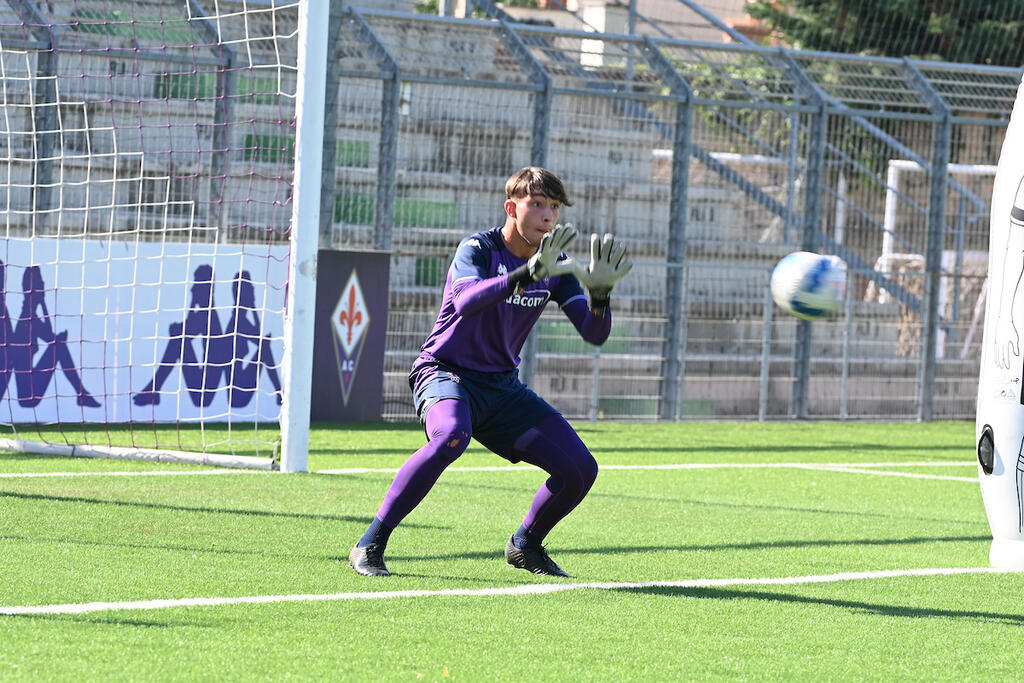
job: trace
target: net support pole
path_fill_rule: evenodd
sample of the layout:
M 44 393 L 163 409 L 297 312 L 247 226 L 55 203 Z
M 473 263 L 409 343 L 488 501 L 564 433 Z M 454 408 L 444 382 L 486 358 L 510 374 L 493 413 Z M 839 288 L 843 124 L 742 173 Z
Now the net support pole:
M 662 420 L 673 421 L 680 417 L 685 376 L 681 371 L 684 355 L 682 349 L 686 334 L 684 315 L 686 297 L 686 260 L 688 209 L 687 204 L 694 123 L 693 92 L 689 82 L 685 80 L 651 38 L 647 36 L 641 46 L 641 50 L 670 86 L 675 101 L 675 117 L 672 142 L 671 187 L 667 241 L 667 267 L 665 285 L 665 310 L 668 320 L 663 347 L 663 359 L 659 415 Z
M 338 63 L 341 25 L 344 20 L 342 2 L 330 2 L 327 56 L 325 76 L 325 119 L 322 156 L 325 166 L 321 182 L 319 238 L 319 249 L 331 250 L 332 246 L 334 226 L 334 208 L 337 195 L 337 174 L 338 158 L 337 141 L 338 95 L 339 88 Z
M 552 90 L 552 79 L 521 38 L 510 26 L 506 18 L 499 18 L 502 27 L 498 34 L 510 52 L 529 75 L 531 80 L 539 89 L 533 94 L 534 105 L 530 163 L 535 166 L 546 167 L 550 140 L 550 123 L 553 97 Z M 520 377 L 525 384 L 533 386 L 538 365 L 538 329 L 535 325 L 530 331 L 521 354 Z M 595 365 L 595 372 L 599 372 L 599 366 Z
M 330 3 L 306 0 L 299 4 L 296 110 L 296 132 L 292 214 L 291 218 L 289 279 L 284 330 L 283 399 L 281 418 L 281 472 L 303 472 L 307 470 L 308 456 L 316 284 L 317 251 L 319 238 L 321 177 L 323 165 L 323 143 L 325 112 L 326 66 Z
M 936 372 L 938 329 L 940 323 L 939 294 L 942 270 L 942 250 L 946 226 L 946 205 L 949 181 L 949 156 L 952 122 L 952 111 L 947 103 L 911 61 L 905 58 L 904 63 L 911 81 L 917 85 L 931 105 L 930 109 L 935 116 L 930 174 L 930 188 L 922 303 L 922 331 L 921 366 L 919 372 L 919 382 L 918 421 L 932 421 L 934 414 L 935 376 Z

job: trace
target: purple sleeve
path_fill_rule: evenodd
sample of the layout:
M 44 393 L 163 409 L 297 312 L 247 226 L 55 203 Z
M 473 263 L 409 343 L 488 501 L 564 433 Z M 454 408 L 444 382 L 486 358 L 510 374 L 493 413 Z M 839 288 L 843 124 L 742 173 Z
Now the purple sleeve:
M 474 279 L 464 278 L 452 283 L 451 289 L 453 302 L 456 314 L 462 317 L 472 316 L 484 309 L 495 305 L 510 295 L 511 289 L 508 275 L 504 274 L 496 277 L 485 279 Z
M 586 298 L 578 297 L 569 301 L 562 307 L 563 311 L 576 328 L 583 339 L 589 343 L 598 346 L 602 345 L 608 338 L 611 326 L 611 309 L 606 310 L 604 316 L 596 316 L 590 311 Z
M 508 297 L 511 291 L 508 274 L 504 274 L 494 277 L 490 275 L 492 253 L 481 244 L 483 237 L 478 234 L 463 241 L 456 251 L 450 271 L 452 302 L 457 315 L 463 317 L 474 315 Z

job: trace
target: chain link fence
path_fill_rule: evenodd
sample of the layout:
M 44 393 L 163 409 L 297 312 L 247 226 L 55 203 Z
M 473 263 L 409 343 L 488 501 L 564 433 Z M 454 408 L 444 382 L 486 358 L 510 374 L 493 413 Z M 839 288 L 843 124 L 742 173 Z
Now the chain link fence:
M 580 31 L 516 23 L 483 0 L 473 0 L 492 17 L 460 19 L 332 6 L 321 248 L 390 253 L 390 303 L 386 351 L 384 419 L 414 419 L 405 376 L 434 320 L 450 259 L 463 236 L 502 223 L 503 181 L 523 165 L 545 165 L 564 179 L 574 204 L 561 216 L 585 233 L 613 232 L 628 245 L 636 267 L 616 288 L 612 335 L 601 349 L 585 344 L 558 310 L 546 311 L 524 351 L 523 378 L 573 419 L 923 419 L 972 417 L 975 405 L 988 250 L 988 210 L 994 172 L 1021 70 Z M 97 0 L 47 5 L 46 16 L 22 16 L 33 4 L 0 2 L 5 78 L 3 147 L 7 152 L 5 236 L 120 238 L 126 229 L 140 241 L 245 242 L 283 243 L 288 235 L 295 71 L 293 6 L 220 2 L 215 21 L 193 0 L 181 6 L 135 0 L 128 15 Z M 843 315 L 811 325 L 778 313 L 768 295 L 769 273 L 780 257 L 799 248 L 835 253 L 850 266 L 849 299 Z
M 449 261 L 462 236 L 502 223 L 503 180 L 522 165 L 543 165 L 563 177 L 575 204 L 561 216 L 585 233 L 610 231 L 627 243 L 636 266 L 615 292 L 613 334 L 601 349 L 584 344 L 558 310 L 546 311 L 524 354 L 523 378 L 569 417 L 579 419 L 914 419 L 967 418 L 974 415 L 988 245 L 988 206 L 995 166 L 1021 70 L 571 31 L 490 19 L 459 19 L 340 8 L 336 66 L 337 106 L 336 172 L 324 184 L 333 212 L 321 243 L 332 248 L 389 250 L 393 257 L 386 357 L 385 420 L 413 419 L 405 375 L 435 317 Z M 843 314 L 824 322 L 804 323 L 773 310 L 766 283 L 780 256 L 799 248 L 836 253 L 850 266 L 849 299 Z

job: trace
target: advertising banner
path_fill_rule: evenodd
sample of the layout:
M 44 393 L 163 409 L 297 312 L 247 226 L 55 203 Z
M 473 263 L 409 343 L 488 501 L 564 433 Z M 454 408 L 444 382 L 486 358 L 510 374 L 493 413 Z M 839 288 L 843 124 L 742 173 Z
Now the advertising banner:
M 0 253 L 0 423 L 96 422 L 278 421 L 280 412 L 280 365 L 283 355 L 283 322 L 288 266 L 288 247 L 83 240 L 6 239 Z
M 373 421 L 381 418 L 385 342 L 387 326 L 388 290 L 390 255 L 385 253 L 319 251 L 317 273 L 318 279 L 314 347 L 314 374 L 311 419 L 327 421 Z

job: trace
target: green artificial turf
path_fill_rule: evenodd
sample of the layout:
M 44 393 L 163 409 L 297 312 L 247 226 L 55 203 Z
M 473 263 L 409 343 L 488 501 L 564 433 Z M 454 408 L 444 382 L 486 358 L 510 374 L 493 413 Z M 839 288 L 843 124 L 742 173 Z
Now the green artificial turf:
M 781 422 L 648 424 L 582 423 L 575 425 L 604 468 L 589 496 L 545 541 L 553 558 L 576 578 L 565 581 L 530 575 L 507 567 L 501 552 L 545 475 L 534 469 L 478 470 L 508 464 L 474 444 L 392 536 L 385 559 L 395 576 L 381 580 L 357 576 L 346 566 L 348 551 L 378 507 L 394 472 L 350 472 L 356 468 L 393 470 L 424 441 L 418 425 L 314 426 L 308 474 L 241 472 L 206 474 L 197 466 L 0 454 L 0 474 L 102 472 L 96 476 L 0 476 L 0 607 L 132 601 L 277 596 L 273 602 L 125 609 L 125 605 L 77 614 L 0 615 L 0 678 L 148 680 L 451 680 L 930 679 L 1008 679 L 1016 676 L 1024 573 L 904 576 L 787 584 L 664 585 L 672 582 L 797 577 L 889 570 L 986 567 L 991 538 L 976 476 L 973 423 L 957 422 L 899 424 Z M 535 585 L 584 583 L 602 586 L 539 594 L 481 592 Z M 427 593 L 371 600 L 364 594 L 408 590 Z M 651 466 L 692 464 L 743 466 L 660 469 Z M 821 465 L 843 465 L 867 472 L 822 470 Z M 883 473 L 909 473 L 950 479 L 891 477 Z

